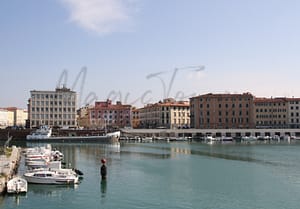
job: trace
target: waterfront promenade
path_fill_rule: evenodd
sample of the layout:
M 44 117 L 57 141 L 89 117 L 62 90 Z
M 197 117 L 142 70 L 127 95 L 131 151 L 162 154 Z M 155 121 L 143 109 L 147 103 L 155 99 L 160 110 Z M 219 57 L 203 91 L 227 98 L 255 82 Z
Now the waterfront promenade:
M 0 193 L 1 193 L 5 192 L 6 186 L 7 181 L 11 179 L 15 173 L 17 168 L 18 168 L 20 159 L 20 148 L 15 147 L 17 146 L 13 146 L 10 148 L 3 148 L 6 150 L 4 154 L 2 155 L 0 155 Z
M 195 138 L 210 135 L 218 137 L 224 136 L 231 137 L 239 137 L 248 136 L 263 137 L 268 136 L 272 137 L 276 135 L 280 137 L 287 136 L 294 136 L 300 139 L 300 129 L 121 129 L 122 135 L 127 136 L 140 136 L 151 137 L 155 136 L 156 137 L 191 137 Z

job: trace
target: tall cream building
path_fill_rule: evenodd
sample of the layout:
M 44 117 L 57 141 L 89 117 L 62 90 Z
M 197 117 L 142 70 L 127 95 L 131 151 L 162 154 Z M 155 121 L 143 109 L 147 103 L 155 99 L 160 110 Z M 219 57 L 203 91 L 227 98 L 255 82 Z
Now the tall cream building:
M 10 125 L 17 126 L 25 126 L 26 122 L 26 121 L 28 118 L 28 111 L 25 109 L 18 108 L 14 107 L 7 107 L 9 108 L 5 108 L 10 112 L 8 115 Z
M 0 109 L 0 128 L 2 129 L 7 127 L 9 122 L 8 119 L 8 114 L 9 112 L 5 109 Z
M 77 102 L 76 92 L 72 91 L 67 88 L 63 87 L 61 88 L 56 88 L 55 91 L 38 91 L 34 90 L 30 92 L 31 96 L 29 100 L 28 111 L 29 112 L 30 128 L 37 127 L 41 125 L 45 125 L 61 127 L 77 127 L 76 120 L 76 105 L 77 107 L 76 100 Z
M 0 128 L 5 128 L 9 126 L 20 126 L 24 127 L 26 123 L 27 118 L 28 118 L 28 111 L 20 108 L 12 107 L 8 107 L 6 108 L 1 108 L 0 111 Z

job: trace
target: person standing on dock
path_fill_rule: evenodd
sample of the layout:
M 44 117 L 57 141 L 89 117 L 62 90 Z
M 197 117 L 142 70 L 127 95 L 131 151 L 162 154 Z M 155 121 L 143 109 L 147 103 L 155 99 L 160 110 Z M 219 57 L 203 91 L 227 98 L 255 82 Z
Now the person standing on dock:
M 102 165 L 100 171 L 102 180 L 106 180 L 107 172 L 107 168 L 105 164 L 106 164 L 106 160 L 107 159 L 103 158 L 101 160 Z

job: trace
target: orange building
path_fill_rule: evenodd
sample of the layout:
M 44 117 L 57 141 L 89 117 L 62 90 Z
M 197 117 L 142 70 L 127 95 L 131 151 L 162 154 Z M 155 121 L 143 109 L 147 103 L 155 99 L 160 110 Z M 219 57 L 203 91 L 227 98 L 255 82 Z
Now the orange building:
M 248 93 L 238 94 L 213 94 L 208 94 L 202 95 L 190 98 L 191 122 L 191 127 L 201 129 L 218 129 L 241 128 L 254 128 L 253 109 L 253 102 L 254 98 L 252 94 Z
M 132 111 L 132 121 L 131 119 L 132 128 L 139 128 L 140 126 L 140 115 L 139 117 L 140 112 L 139 109 L 133 108 Z
M 115 103 L 117 104 L 112 104 L 112 100 L 106 100 L 108 101 L 95 102 L 95 106 L 91 108 L 89 108 L 89 113 L 88 113 L 90 121 L 90 124 L 91 128 L 119 128 L 130 127 L 131 125 L 131 105 L 124 105 L 120 102 Z

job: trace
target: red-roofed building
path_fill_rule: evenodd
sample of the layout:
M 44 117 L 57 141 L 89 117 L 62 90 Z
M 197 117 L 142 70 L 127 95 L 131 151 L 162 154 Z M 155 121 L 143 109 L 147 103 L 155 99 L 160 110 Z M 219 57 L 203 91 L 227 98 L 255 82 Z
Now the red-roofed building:
M 171 98 L 169 98 L 154 104 L 149 104 L 142 108 L 138 109 L 139 113 L 140 128 L 190 128 L 190 119 L 189 115 L 190 113 L 189 106 L 189 102 L 185 101 L 176 101 Z
M 131 110 L 132 106 L 130 105 L 124 105 L 120 102 L 115 103 L 117 104 L 112 104 L 112 100 L 106 100 L 108 101 L 95 102 L 95 106 L 91 108 L 89 108 L 89 116 L 90 124 L 91 128 L 118 128 L 131 127 Z
M 251 93 L 235 94 L 216 94 L 208 93 L 210 94 L 201 95 L 194 97 L 190 98 L 191 120 L 191 127 L 201 129 L 218 129 L 241 128 L 254 128 L 253 111 L 253 103 L 254 97 Z
M 300 128 L 300 98 L 287 98 L 288 120 L 289 129 L 290 128 Z
M 286 98 L 255 98 L 254 101 L 254 116 L 255 124 L 256 128 L 288 128 L 288 99 Z

